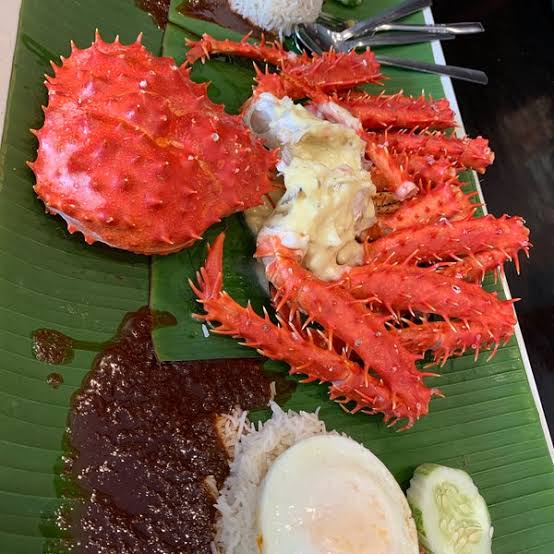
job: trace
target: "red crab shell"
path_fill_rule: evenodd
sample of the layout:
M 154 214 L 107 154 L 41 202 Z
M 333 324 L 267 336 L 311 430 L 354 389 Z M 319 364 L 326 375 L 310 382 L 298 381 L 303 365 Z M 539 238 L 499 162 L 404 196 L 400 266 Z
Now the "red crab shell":
M 44 125 L 37 133 L 39 147 L 36 161 L 30 164 L 36 176 L 35 190 L 50 213 L 61 215 L 67 221 L 69 232 L 81 231 L 88 243 L 100 241 L 115 247 L 142 253 L 169 253 L 190 245 L 213 223 L 228 215 L 259 204 L 261 197 L 273 188 L 270 176 L 275 164 L 275 156 L 254 138 L 239 118 L 225 113 L 222 107 L 211 102 L 206 95 L 206 86 L 193 83 L 186 68 L 176 66 L 172 59 L 152 56 L 138 41 L 134 44 L 106 43 L 98 36 L 90 48 L 80 50 L 73 46 L 71 54 L 60 67 L 53 65 L 55 76 L 47 78 L 49 100 Z

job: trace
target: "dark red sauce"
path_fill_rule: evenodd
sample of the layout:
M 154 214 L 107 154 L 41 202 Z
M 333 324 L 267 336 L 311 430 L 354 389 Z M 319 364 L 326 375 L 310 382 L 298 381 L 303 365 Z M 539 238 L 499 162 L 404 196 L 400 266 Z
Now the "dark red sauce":
M 135 0 L 136 6 L 150 14 L 156 23 L 161 28 L 163 28 L 167 25 L 169 8 L 171 0 Z
M 65 334 L 55 330 L 41 328 L 33 332 L 32 337 L 32 348 L 36 359 L 42 362 L 50 364 L 59 365 L 67 363 L 73 359 L 73 340 Z
M 105 342 L 87 341 L 73 338 L 53 329 L 42 328 L 35 330 L 32 334 L 32 349 L 36 359 L 42 362 L 54 365 L 60 365 L 68 363 L 74 358 L 74 350 L 83 350 L 99 352 L 111 344 L 111 341 Z M 177 321 L 174 315 L 168 312 L 152 311 L 152 325 L 153 329 L 176 325 Z
M 63 377 L 64 376 L 59 373 L 53 372 L 48 375 L 46 380 L 49 385 L 53 388 L 56 389 L 62 384 L 63 384 Z
M 260 361 L 255 359 L 160 363 L 155 356 L 151 336 L 153 317 L 146 307 L 125 318 L 114 341 L 97 356 L 92 370 L 73 400 L 69 421 L 69 442 L 73 451 L 67 461 L 67 472 L 80 485 L 82 502 L 80 509 L 61 512 L 60 529 L 69 529 L 74 551 L 89 554 L 117 553 L 122 554 L 209 553 L 215 516 L 214 499 L 206 487 L 205 480 L 210 475 L 220 487 L 228 473 L 228 463 L 215 427 L 215 414 L 231 411 L 236 404 L 246 409 L 265 406 L 269 395 L 269 379 L 261 374 Z
M 263 32 L 263 30 L 231 10 L 228 0 L 186 0 L 176 8 L 183 15 L 215 23 L 243 34 L 251 32 L 255 36 L 259 37 Z M 274 36 L 266 32 L 268 38 Z

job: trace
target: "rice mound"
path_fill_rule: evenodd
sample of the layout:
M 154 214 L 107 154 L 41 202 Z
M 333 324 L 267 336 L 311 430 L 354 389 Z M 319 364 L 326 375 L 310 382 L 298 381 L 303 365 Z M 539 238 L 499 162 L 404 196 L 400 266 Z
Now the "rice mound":
M 315 21 L 321 11 L 323 0 L 229 0 L 229 4 L 232 10 L 248 20 L 255 25 L 265 30 L 278 33 L 280 36 L 290 34 L 295 24 L 304 23 L 311 23 Z
M 230 464 L 230 473 L 223 486 L 215 506 L 220 515 L 216 524 L 216 534 L 212 549 L 212 553 L 239 554 L 251 554 L 257 551 L 255 524 L 258 488 L 275 459 L 282 453 L 296 443 L 306 438 L 327 433 L 325 423 L 319 419 L 317 413 L 296 412 L 292 411 L 285 412 L 274 402 L 270 402 L 272 418 L 257 427 L 247 421 L 247 412 L 237 412 L 221 416 L 223 420 L 219 428 L 223 431 L 223 443 L 235 455 Z

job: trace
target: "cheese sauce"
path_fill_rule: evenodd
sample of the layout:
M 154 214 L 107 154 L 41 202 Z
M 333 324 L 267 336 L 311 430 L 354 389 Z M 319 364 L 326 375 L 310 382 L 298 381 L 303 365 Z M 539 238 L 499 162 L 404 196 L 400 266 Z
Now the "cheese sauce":
M 330 280 L 340 277 L 342 264 L 357 265 L 362 262 L 363 248 L 355 239 L 375 222 L 375 211 L 372 199 L 375 189 L 369 174 L 363 167 L 365 144 L 350 126 L 321 120 L 301 105 L 296 105 L 288 98 L 278 99 L 268 93 L 263 93 L 246 113 L 245 119 L 254 132 L 260 136 L 269 147 L 281 146 L 281 159 L 277 167 L 283 176 L 286 190 L 274 209 L 271 201 L 246 213 L 247 222 L 257 235 L 277 235 L 286 247 L 297 249 L 303 253 L 303 265 L 321 279 Z

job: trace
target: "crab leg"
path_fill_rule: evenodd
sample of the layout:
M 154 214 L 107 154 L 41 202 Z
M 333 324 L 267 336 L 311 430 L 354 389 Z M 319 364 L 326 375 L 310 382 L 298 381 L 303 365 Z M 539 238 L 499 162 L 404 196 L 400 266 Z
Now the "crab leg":
M 392 402 L 389 391 L 381 382 L 370 375 L 366 384 L 367 373 L 360 372 L 361 366 L 342 355 L 340 359 L 352 369 L 339 381 L 335 381 L 329 389 L 330 399 L 340 403 L 344 410 L 353 413 L 360 411 L 370 414 L 377 413 L 383 413 L 385 422 L 392 426 L 401 418 L 408 421 L 400 430 L 408 429 L 415 423 L 412 411 L 400 402 Z M 293 331 L 305 339 L 307 338 L 317 346 L 327 351 L 338 352 L 343 351 L 344 343 L 335 336 L 331 345 L 328 338 L 318 333 L 314 335 L 310 327 L 305 328 L 299 311 L 288 304 L 280 303 L 278 295 L 273 291 L 272 298 L 280 321 L 287 322 Z M 317 379 L 324 382 L 325 369 L 317 374 L 307 368 L 301 371 L 309 377 L 303 382 L 310 382 Z M 292 367 L 289 373 L 294 374 L 299 372 Z M 439 395 L 438 390 L 433 393 Z M 349 406 L 354 402 L 354 407 Z
M 410 265 L 384 265 L 351 267 L 341 283 L 354 297 L 362 299 L 369 298 L 382 304 L 388 309 L 396 313 L 406 311 L 412 313 L 417 312 L 438 314 L 447 321 L 452 318 L 473 322 L 480 322 L 485 328 L 498 329 L 508 325 L 512 326 L 516 322 L 512 305 L 514 301 L 502 301 L 494 295 L 482 289 L 480 285 L 463 281 L 436 271 L 432 268 L 422 268 Z
M 400 328 L 393 328 L 389 331 L 399 339 L 403 346 L 412 352 L 421 355 L 426 351 L 433 351 L 435 362 L 443 366 L 450 356 L 463 354 L 469 349 L 474 349 L 476 359 L 480 350 L 494 347 L 491 357 L 495 354 L 500 343 L 509 341 L 513 333 L 512 325 L 506 325 L 493 331 L 478 322 L 474 322 L 468 325 L 457 322 L 427 322 L 422 324 L 410 324 L 406 327 Z
M 389 390 L 381 381 L 370 375 L 359 365 L 331 349 L 321 348 L 305 337 L 293 327 L 278 326 L 271 322 L 268 316 L 262 317 L 255 313 L 250 305 L 245 308 L 236 303 L 229 295 L 222 290 L 222 259 L 224 234 L 220 234 L 211 247 L 204 267 L 200 271 L 197 277 L 198 284 L 191 286 L 205 310 L 206 314 L 194 316 L 199 319 L 220 324 L 212 332 L 226 334 L 244 338 L 246 345 L 255 348 L 263 355 L 276 360 L 281 360 L 289 364 L 291 374 L 303 373 L 308 376 L 307 381 L 317 380 L 332 383 L 331 394 L 333 399 L 338 399 L 342 403 L 356 402 L 353 411 L 364 410 L 384 413 L 386 421 L 392 420 L 407 419 L 410 427 L 422 412 L 403 404 L 401 400 L 394 397 Z
M 481 137 L 473 138 L 465 137 L 459 138 L 454 135 L 448 136 L 438 133 L 411 133 L 391 131 L 377 134 L 376 140 L 397 152 L 409 152 L 410 156 L 416 154 L 426 157 L 431 156 L 438 159 L 445 157 L 456 163 L 459 168 L 473 169 L 483 174 L 486 169 L 494 160 L 494 154 L 490 148 L 488 140 Z
M 456 185 L 445 184 L 415 198 L 406 201 L 393 213 L 379 218 L 378 223 L 383 234 L 408 228 L 422 226 L 434 223 L 444 218 L 453 221 L 468 219 L 472 216 L 477 206 L 470 201 L 471 195 L 466 194 Z
M 249 43 L 250 33 L 237 42 L 228 39 L 218 40 L 205 33 L 199 41 L 188 40 L 186 41 L 189 48 L 186 59 L 187 63 L 191 65 L 200 60 L 203 61 L 208 58 L 213 54 L 232 55 L 238 55 L 256 60 L 264 61 L 276 66 L 281 66 L 287 58 L 297 56 L 293 53 L 288 53 L 279 42 L 266 42 L 262 36 L 260 43 Z M 310 59 L 305 55 L 298 57 L 307 61 Z
M 404 262 L 408 260 L 428 262 L 441 261 L 484 251 L 499 250 L 514 258 L 519 250 L 527 252 L 530 246 L 529 231 L 524 225 L 523 219 L 517 216 L 511 217 L 505 215 L 499 218 L 488 215 L 481 218 L 453 222 L 443 221 L 417 228 L 412 227 L 393 232 L 372 242 L 366 243 L 366 263 L 385 262 L 391 263 Z
M 360 119 L 365 129 L 408 128 L 406 129 L 423 128 L 448 129 L 455 126 L 454 113 L 446 99 L 434 100 L 428 100 L 424 97 L 411 97 L 400 94 L 388 95 L 383 94 L 377 95 L 371 95 L 363 92 L 353 91 L 337 99 L 338 103 L 348 110 L 356 117 Z
M 348 89 L 360 84 L 381 82 L 380 66 L 371 50 L 367 49 L 362 54 L 351 51 L 347 53 L 325 52 L 320 55 L 309 58 L 307 64 L 304 58 L 288 60 L 283 66 L 283 71 L 316 87 L 327 93 Z
M 331 336 L 335 334 L 362 359 L 366 370 L 372 369 L 391 390 L 396 397 L 401 398 L 404 403 L 416 409 L 417 417 L 426 410 L 432 393 L 423 383 L 421 374 L 415 366 L 416 357 L 411 355 L 386 333 L 383 318 L 372 313 L 346 291 L 335 283 L 323 282 L 297 263 L 294 252 L 282 246 L 277 238 L 272 241 L 266 240 L 259 246 L 257 255 L 269 258 L 266 268 L 267 277 L 280 293 L 282 302 L 291 302 L 308 315 L 309 321 L 318 321 L 329 335 L 329 343 L 332 344 Z
M 263 39 L 260 44 L 252 44 L 248 42 L 248 36 L 238 43 L 228 40 L 217 40 L 204 34 L 201 40 L 188 42 L 190 49 L 187 55 L 187 63 L 192 64 L 198 60 L 207 58 L 211 54 L 222 54 L 242 56 L 266 62 L 273 65 L 278 66 L 283 75 L 288 75 L 305 83 L 308 88 L 312 87 L 324 92 L 332 92 L 350 88 L 359 84 L 368 83 L 376 83 L 381 81 L 380 66 L 373 53 L 369 49 L 362 53 L 357 53 L 353 51 L 347 53 L 325 52 L 318 56 L 297 55 L 291 52 L 286 52 L 278 42 L 266 43 Z
M 395 197 L 401 201 L 417 193 L 418 187 L 412 180 L 405 169 L 401 165 L 396 157 L 391 155 L 387 148 L 381 145 L 374 143 L 368 143 L 366 150 L 367 155 L 374 165 L 374 172 L 378 172 L 378 181 L 384 184 L 384 188 L 394 193 Z
M 426 157 L 419 155 L 403 156 L 390 152 L 384 145 L 379 147 L 385 149 L 388 153 L 391 165 L 403 168 L 403 174 L 409 179 L 420 184 L 420 188 L 429 183 L 433 185 L 438 186 L 455 181 L 458 171 L 454 163 L 446 158 L 436 159 L 430 156 Z M 379 191 L 394 191 L 394 180 L 391 187 L 391 179 L 386 176 L 381 167 L 375 164 L 371 171 L 373 181 Z M 373 161 L 369 144 L 366 150 L 367 156 Z

